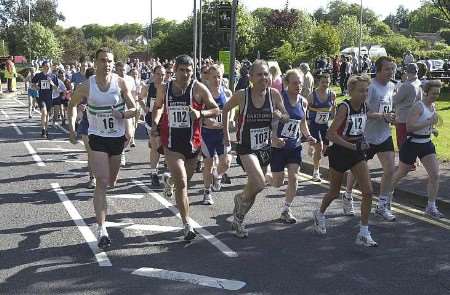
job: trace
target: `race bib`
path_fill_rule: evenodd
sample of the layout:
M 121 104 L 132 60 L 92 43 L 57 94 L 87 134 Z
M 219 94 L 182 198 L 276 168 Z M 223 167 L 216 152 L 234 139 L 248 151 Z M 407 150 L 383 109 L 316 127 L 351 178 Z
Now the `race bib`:
M 151 97 L 150 100 L 149 112 L 152 112 L 153 111 L 155 100 L 156 102 L 156 97 Z
M 379 109 L 379 113 L 391 113 L 392 111 L 392 104 L 387 102 L 381 102 L 380 105 Z
M 349 130 L 349 135 L 355 136 L 362 135 L 364 131 L 366 123 L 366 120 L 367 118 L 365 114 L 354 114 L 350 116 L 351 123 L 352 121 L 350 132 Z
M 254 150 L 258 150 L 268 146 L 269 145 L 270 129 L 269 127 L 263 127 L 265 128 L 260 128 L 250 129 L 251 145 L 251 149 Z
M 190 115 L 190 110 L 188 106 L 170 106 L 169 109 L 169 127 L 172 128 L 190 128 L 191 124 Z
M 315 123 L 320 124 L 327 124 L 328 122 L 330 113 L 328 112 L 317 112 L 315 118 Z
M 104 112 L 106 113 L 97 113 L 96 116 L 98 131 L 102 134 L 112 134 L 117 132 L 117 121 L 112 115 L 112 113 Z
M 291 119 L 286 123 L 285 123 L 281 132 L 281 136 L 286 138 L 290 138 L 294 139 L 298 137 L 299 127 L 300 121 L 298 120 Z
M 222 113 L 220 113 L 216 118 L 217 123 L 223 123 Z
M 49 80 L 41 80 L 40 83 L 40 89 L 42 90 L 46 90 L 51 89 L 51 85 Z

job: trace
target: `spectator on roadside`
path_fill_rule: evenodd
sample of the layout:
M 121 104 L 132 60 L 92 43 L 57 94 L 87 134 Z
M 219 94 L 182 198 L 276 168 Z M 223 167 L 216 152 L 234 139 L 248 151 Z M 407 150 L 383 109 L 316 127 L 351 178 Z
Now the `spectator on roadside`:
M 410 50 L 408 50 L 404 56 L 403 58 L 403 62 L 404 66 L 406 66 L 411 63 L 414 63 L 415 60 L 413 55 L 412 54 Z
M 443 66 L 443 70 L 446 72 L 449 71 L 450 67 L 449 61 L 450 60 L 446 59 L 445 58 Z
M 6 62 L 5 75 L 6 80 L 7 78 L 7 84 L 8 92 L 12 92 L 16 91 L 16 75 L 17 77 L 16 69 L 14 64 L 14 60 L 13 56 L 9 56 Z
M 299 66 L 304 75 L 304 82 L 303 87 L 301 91 L 301 95 L 304 97 L 309 97 L 309 95 L 313 92 L 314 86 L 314 78 L 311 72 L 310 73 L 310 68 L 308 64 L 306 63 L 301 63 L 300 66 Z
M 281 76 L 281 71 L 278 65 L 272 65 L 269 69 L 269 73 L 271 74 L 271 78 L 272 84 L 271 82 L 271 87 L 276 89 L 281 93 L 283 86 L 283 82 Z
M 395 123 L 397 139 L 397 146 L 399 150 L 401 146 L 406 140 L 407 131 L 406 128 L 406 122 L 408 113 L 416 101 L 422 100 L 422 93 L 421 82 L 418 78 L 419 67 L 415 63 L 411 63 L 406 66 L 406 70 L 407 80 L 403 83 L 396 93 L 393 98 L 393 106 L 395 110 L 396 114 L 396 123 Z
M 333 58 L 332 63 L 332 83 L 333 85 L 337 85 L 338 75 L 339 77 L 339 71 L 341 63 L 338 56 L 337 55 Z
M 430 57 L 425 57 L 425 64 L 427 67 L 427 71 L 428 73 L 431 72 L 432 68 L 432 63 L 430 59 L 428 58 Z

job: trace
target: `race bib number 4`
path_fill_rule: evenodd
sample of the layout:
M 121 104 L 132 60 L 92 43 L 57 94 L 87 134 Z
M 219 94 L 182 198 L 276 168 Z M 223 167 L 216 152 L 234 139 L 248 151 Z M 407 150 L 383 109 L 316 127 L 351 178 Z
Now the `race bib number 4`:
M 112 113 L 98 113 L 97 115 L 96 113 L 98 131 L 102 134 L 111 134 L 117 132 L 117 128 L 116 130 L 117 124 L 116 120 L 112 115 Z
M 298 120 L 291 119 L 286 123 L 285 123 L 281 132 L 281 136 L 286 138 L 290 138 L 294 139 L 298 137 L 299 127 L 300 121 Z
M 327 124 L 328 122 L 330 113 L 328 112 L 317 112 L 315 118 L 315 123 L 320 124 Z
M 352 121 L 350 132 L 349 130 L 349 135 L 356 136 L 363 134 L 365 127 L 367 118 L 365 114 L 353 114 L 355 115 L 351 115 L 350 117 L 351 123 Z
M 380 104 L 379 113 L 391 113 L 392 111 L 392 105 L 389 103 L 385 102 L 381 102 Z
M 251 149 L 254 150 L 258 150 L 268 146 L 269 144 L 270 131 L 269 127 L 263 127 L 265 128 L 260 128 L 250 129 L 251 145 Z
M 169 108 L 169 127 L 172 128 L 189 128 L 191 124 L 190 117 L 189 107 L 185 106 L 172 106 L 170 107 Z

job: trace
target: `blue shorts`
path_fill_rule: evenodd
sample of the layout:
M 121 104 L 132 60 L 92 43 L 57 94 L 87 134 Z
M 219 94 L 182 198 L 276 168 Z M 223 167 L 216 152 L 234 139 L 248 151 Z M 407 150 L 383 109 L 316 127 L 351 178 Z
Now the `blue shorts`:
M 28 96 L 35 98 L 39 97 L 38 96 L 38 91 L 34 89 L 30 88 L 28 88 Z
M 83 115 L 83 119 L 79 122 L 77 133 L 81 135 L 88 135 L 89 121 L 88 123 L 87 117 L 86 119 Z
M 272 148 L 272 152 L 271 159 L 270 163 L 272 172 L 280 172 L 284 171 L 284 168 L 289 164 L 296 164 L 301 165 L 302 161 L 301 150 L 302 152 L 302 147 L 300 146 L 294 149 L 276 148 Z
M 309 126 L 309 130 L 311 135 L 316 139 L 318 143 L 321 142 L 322 142 L 327 145 L 329 144 L 329 141 L 326 136 L 328 129 L 328 125 L 326 124 L 318 124 L 312 121 L 310 121 Z
M 216 154 L 219 156 L 225 154 L 225 149 L 223 141 L 224 139 L 223 131 L 220 129 L 214 129 L 202 128 L 201 145 L 202 154 L 207 158 L 212 158 Z
M 44 104 L 48 112 L 49 111 L 52 109 L 53 105 L 52 99 L 50 98 L 46 98 L 38 97 L 37 100 L 38 105 L 41 110 L 44 108 Z

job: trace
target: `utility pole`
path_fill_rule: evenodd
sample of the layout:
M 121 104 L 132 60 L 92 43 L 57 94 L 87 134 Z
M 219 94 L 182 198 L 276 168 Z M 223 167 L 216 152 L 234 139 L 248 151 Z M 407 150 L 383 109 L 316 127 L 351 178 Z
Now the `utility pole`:
M 194 79 L 196 79 L 197 75 L 197 60 L 196 56 L 197 52 L 197 0 L 194 0 L 193 19 L 193 55 L 192 53 L 194 64 L 193 70 L 194 74 Z
M 237 24 L 237 18 L 238 0 L 233 0 L 232 6 L 231 19 L 231 28 L 230 49 L 230 80 L 229 82 L 231 91 L 234 92 L 235 80 L 235 68 L 236 50 L 236 46 Z
M 201 68 L 202 54 L 202 36 L 203 34 L 202 29 L 203 25 L 202 22 L 202 0 L 199 0 L 199 38 L 198 55 L 199 65 Z
M 28 0 L 28 25 L 29 29 L 28 40 L 28 45 L 29 57 L 30 59 L 29 61 L 31 64 L 32 60 L 31 41 L 32 37 L 31 32 L 32 34 L 31 25 L 31 0 Z
M 360 7 L 360 26 L 359 39 L 359 43 L 358 58 L 358 70 L 360 74 L 362 72 L 361 67 L 361 63 L 362 61 L 361 56 L 361 52 L 362 34 L 362 23 L 363 11 L 363 7 L 362 0 L 361 0 Z

